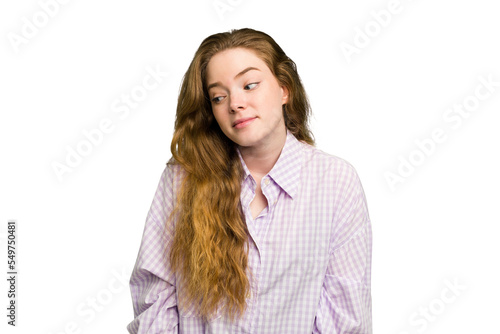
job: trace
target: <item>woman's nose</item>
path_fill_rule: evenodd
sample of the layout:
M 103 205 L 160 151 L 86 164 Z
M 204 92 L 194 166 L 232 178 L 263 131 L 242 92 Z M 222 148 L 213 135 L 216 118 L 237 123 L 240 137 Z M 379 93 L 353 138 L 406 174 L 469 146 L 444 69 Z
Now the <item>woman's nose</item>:
M 232 113 L 237 112 L 245 109 L 247 104 L 246 99 L 244 92 L 232 92 L 230 96 L 230 108 Z

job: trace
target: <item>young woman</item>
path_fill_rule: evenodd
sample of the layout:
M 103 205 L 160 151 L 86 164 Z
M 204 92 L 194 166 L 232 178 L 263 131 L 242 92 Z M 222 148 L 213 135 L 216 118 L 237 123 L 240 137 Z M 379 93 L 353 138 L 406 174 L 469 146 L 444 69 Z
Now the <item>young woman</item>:
M 308 126 L 309 104 L 294 63 L 269 35 L 250 29 L 241 29 L 209 36 L 201 43 L 185 75 L 179 94 L 174 135 L 171 146 L 173 156 L 163 172 L 147 218 L 138 257 L 130 281 L 135 318 L 127 327 L 131 333 L 371 333 L 371 227 L 364 192 L 354 168 L 346 161 L 316 149 Z

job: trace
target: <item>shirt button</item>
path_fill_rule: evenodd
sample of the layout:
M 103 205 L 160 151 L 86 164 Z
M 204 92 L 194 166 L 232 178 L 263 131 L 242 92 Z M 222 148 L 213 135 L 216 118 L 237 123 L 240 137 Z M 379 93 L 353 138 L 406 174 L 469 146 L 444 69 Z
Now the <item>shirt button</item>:
M 264 183 L 266 186 L 269 185 L 270 181 L 269 178 L 266 178 L 264 181 Z

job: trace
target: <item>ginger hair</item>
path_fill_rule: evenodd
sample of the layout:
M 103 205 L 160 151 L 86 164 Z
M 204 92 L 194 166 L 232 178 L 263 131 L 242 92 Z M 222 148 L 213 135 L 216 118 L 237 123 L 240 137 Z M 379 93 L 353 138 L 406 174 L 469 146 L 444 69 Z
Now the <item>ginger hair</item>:
M 262 32 L 246 28 L 212 35 L 202 41 L 183 79 L 178 98 L 174 133 L 171 145 L 173 163 L 181 165 L 186 173 L 177 195 L 177 202 L 173 215 L 176 220 L 175 234 L 170 253 L 169 260 L 184 293 L 178 297 L 180 306 L 194 304 L 199 314 L 207 319 L 221 310 L 232 319 L 241 316 L 246 308 L 246 300 L 250 291 L 248 263 L 248 232 L 240 201 L 240 197 L 243 169 L 234 143 L 225 136 L 214 118 L 206 86 L 206 71 L 209 61 L 216 53 L 232 48 L 245 48 L 254 52 L 265 62 L 280 84 L 289 90 L 288 104 L 283 106 L 286 127 L 300 141 L 315 144 L 308 126 L 310 111 L 309 102 L 294 63 L 271 37 Z

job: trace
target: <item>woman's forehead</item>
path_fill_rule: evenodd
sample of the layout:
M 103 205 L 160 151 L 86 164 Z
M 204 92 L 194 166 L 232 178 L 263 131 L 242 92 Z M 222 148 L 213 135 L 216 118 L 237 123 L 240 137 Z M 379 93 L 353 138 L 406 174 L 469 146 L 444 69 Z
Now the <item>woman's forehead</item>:
M 217 80 L 217 77 L 227 77 L 236 78 L 239 76 L 252 70 L 257 70 L 262 72 L 266 72 L 270 71 L 266 63 L 252 50 L 244 48 L 233 48 L 218 52 L 209 60 L 207 67 L 207 81 L 213 80 Z

